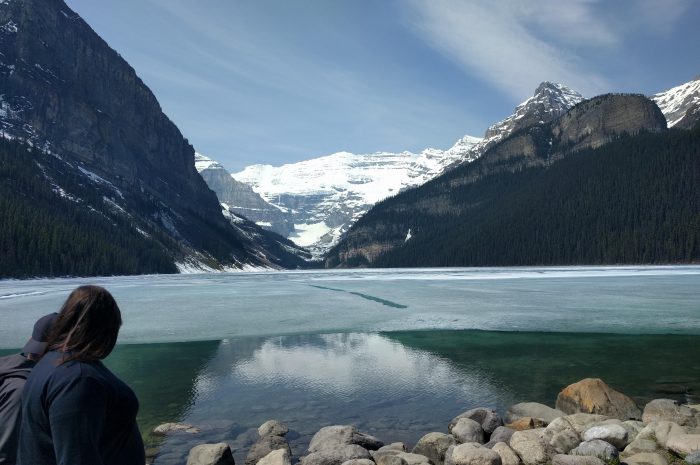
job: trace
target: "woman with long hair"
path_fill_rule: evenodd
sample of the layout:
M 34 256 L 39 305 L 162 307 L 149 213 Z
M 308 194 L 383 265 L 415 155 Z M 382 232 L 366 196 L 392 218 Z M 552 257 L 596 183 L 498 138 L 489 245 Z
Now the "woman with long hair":
M 102 364 L 101 360 L 108 356 L 115 346 L 122 321 L 119 307 L 109 292 L 99 286 L 81 286 L 74 290 L 63 304 L 48 340 L 48 350 L 29 376 L 23 392 L 18 465 L 143 465 L 145 461 L 143 444 L 136 420 L 138 401 L 133 391 Z

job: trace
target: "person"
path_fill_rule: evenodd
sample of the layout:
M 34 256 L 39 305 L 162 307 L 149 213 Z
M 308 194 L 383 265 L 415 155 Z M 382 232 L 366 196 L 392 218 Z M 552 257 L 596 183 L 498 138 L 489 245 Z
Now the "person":
M 17 447 L 20 423 L 21 394 L 27 378 L 35 364 L 45 352 L 50 331 L 53 323 L 57 316 L 56 312 L 44 316 L 35 322 L 31 336 L 23 348 L 21 353 L 10 355 L 0 358 L 0 465 L 16 465 Z
M 18 465 L 143 465 L 145 461 L 144 447 L 136 421 L 139 404 L 134 392 L 101 362 L 114 348 L 122 322 L 120 309 L 112 296 L 105 288 L 95 286 L 80 286 L 71 293 L 61 308 L 48 340 L 48 351 L 36 365 L 27 380 L 23 393 L 18 460 Z

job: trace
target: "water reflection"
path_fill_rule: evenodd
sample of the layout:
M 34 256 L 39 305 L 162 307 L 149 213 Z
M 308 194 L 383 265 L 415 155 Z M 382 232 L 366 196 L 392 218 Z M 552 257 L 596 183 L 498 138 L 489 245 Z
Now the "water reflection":
M 199 443 L 225 441 L 232 446 L 237 463 L 243 463 L 248 449 L 257 438 L 256 427 L 272 417 L 286 423 L 292 430 L 289 437 L 295 457 L 303 454 L 314 431 L 329 424 L 353 424 L 385 441 L 402 441 L 412 444 L 429 431 L 444 431 L 451 418 L 469 407 L 488 406 L 504 411 L 511 403 L 528 400 L 552 404 L 560 388 L 583 377 L 598 376 L 642 402 L 651 398 L 674 396 L 659 389 L 672 389 L 676 395 L 688 401 L 700 386 L 700 348 L 691 336 L 629 336 L 590 334 L 517 333 L 470 331 L 420 331 L 416 332 L 307 335 L 261 338 L 239 338 L 217 342 L 124 346 L 110 365 L 134 386 L 142 402 L 141 426 L 151 428 L 155 421 L 184 421 L 200 426 L 202 433 L 192 436 L 175 435 L 164 439 L 155 463 L 160 465 L 183 463 L 190 448 Z

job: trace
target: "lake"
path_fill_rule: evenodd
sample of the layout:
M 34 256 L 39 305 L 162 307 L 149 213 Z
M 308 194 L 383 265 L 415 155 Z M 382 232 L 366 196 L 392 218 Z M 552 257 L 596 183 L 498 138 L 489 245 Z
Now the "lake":
M 697 403 L 700 390 L 700 266 L 666 267 L 589 267 L 319 271 L 12 281 L 0 281 L 0 346 L 5 354 L 24 343 L 36 318 L 58 308 L 72 288 L 87 282 L 103 285 L 115 295 L 125 317 L 119 345 L 106 363 L 135 389 L 141 403 L 139 423 L 150 447 L 160 447 L 157 464 L 182 463 L 190 447 L 198 443 L 226 441 L 233 447 L 239 464 L 256 436 L 254 428 L 271 417 L 281 420 L 292 429 L 289 437 L 295 456 L 302 455 L 312 434 L 324 425 L 351 423 L 387 442 L 403 441 L 413 445 L 425 432 L 446 430 L 449 420 L 466 409 L 479 406 L 493 407 L 502 412 L 516 401 L 536 401 L 552 405 L 560 388 L 585 377 L 599 377 L 642 404 L 653 398 L 666 397 Z M 176 436 L 161 440 L 147 434 L 155 425 L 168 421 L 185 421 L 199 426 L 203 432 L 194 436 Z

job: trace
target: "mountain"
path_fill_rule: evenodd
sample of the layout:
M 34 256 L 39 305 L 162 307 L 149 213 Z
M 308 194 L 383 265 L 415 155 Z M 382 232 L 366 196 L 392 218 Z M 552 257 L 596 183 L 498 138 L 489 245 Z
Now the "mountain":
M 578 103 L 561 116 L 548 123 L 538 123 L 517 130 L 491 147 L 476 161 L 458 167 L 417 188 L 409 190 L 375 205 L 326 256 L 326 267 L 371 266 L 453 266 L 687 262 L 700 260 L 698 172 L 700 161 L 700 129 L 667 132 L 666 119 L 657 106 L 644 96 L 608 94 Z
M 461 164 L 478 159 L 488 148 L 522 128 L 535 123 L 550 122 L 584 99 L 580 94 L 560 84 L 543 82 L 531 97 L 516 107 L 514 114 L 488 128 L 484 138 L 466 136 L 459 140 L 449 150 L 427 149 L 418 154 L 407 152 L 398 153 L 382 152 L 371 154 L 355 154 L 343 152 L 283 166 L 253 165 L 233 174 L 234 178 L 249 185 L 268 202 L 291 214 L 294 230 L 288 237 L 296 243 L 308 247 L 318 257 L 331 248 L 350 227 L 378 201 L 409 188 L 421 185 L 438 175 Z M 259 221 L 272 221 L 263 217 Z
M 291 234 L 294 230 L 289 211 L 284 210 L 267 202 L 247 184 L 235 180 L 227 170 L 219 163 L 201 154 L 195 153 L 195 167 L 207 184 L 216 194 L 219 200 L 227 210 L 237 215 L 242 216 L 254 222 L 264 229 L 268 229 L 286 237 Z
M 13 206 L 21 205 L 26 213 L 43 211 L 40 202 L 64 205 L 66 200 L 73 202 L 71 211 L 103 216 L 113 226 L 112 237 L 141 235 L 155 238 L 149 250 L 160 258 L 167 256 L 169 265 L 154 268 L 137 256 L 128 272 L 174 271 L 178 268 L 226 269 L 250 266 L 296 266 L 300 259 L 294 254 L 266 253 L 265 248 L 251 236 L 234 227 L 223 215 L 218 200 L 194 168 L 194 149 L 162 111 L 155 97 L 130 66 L 61 0 L 4 0 L 0 7 L 0 136 L 29 146 L 22 159 L 40 170 L 21 170 L 28 176 L 40 176 L 54 196 L 51 200 L 42 194 L 32 200 L 31 193 L 20 188 L 5 190 L 10 197 L 0 213 L 5 221 L 12 213 Z M 37 254 L 61 249 L 43 244 L 38 249 L 29 243 L 23 252 Z M 51 228 L 55 218 L 36 217 L 25 220 Z M 110 248 L 117 254 L 128 254 L 129 246 L 114 244 Z M 88 265 L 73 270 L 71 274 L 93 274 Z M 52 275 L 60 272 L 27 267 L 39 275 Z M 69 236 L 55 238 L 71 250 Z M 100 275 L 126 271 L 100 268 Z M 12 145 L 5 153 L 16 153 L 20 150 Z M 19 186 L 33 186 L 34 178 Z M 50 164 L 42 154 L 53 157 Z
M 655 101 L 666 117 L 668 123 L 668 127 L 675 127 L 688 129 L 695 125 L 700 119 L 700 75 L 693 80 L 652 96 L 650 98 Z

